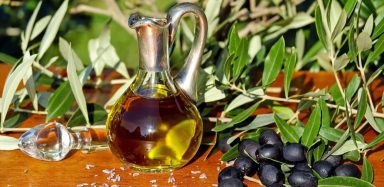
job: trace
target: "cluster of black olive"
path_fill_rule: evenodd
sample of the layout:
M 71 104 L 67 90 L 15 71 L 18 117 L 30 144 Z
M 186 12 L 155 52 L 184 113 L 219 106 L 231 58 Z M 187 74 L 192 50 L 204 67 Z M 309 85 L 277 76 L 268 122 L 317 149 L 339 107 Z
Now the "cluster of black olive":
M 283 187 L 286 179 L 285 175 L 287 175 L 288 183 L 293 187 L 316 187 L 318 183 L 318 179 L 314 173 L 314 171 L 322 178 L 326 178 L 332 176 L 347 176 L 360 178 L 361 174 L 357 166 L 352 164 L 340 164 L 342 157 L 338 155 L 332 155 L 323 160 L 316 161 L 310 166 L 307 164 L 306 149 L 301 143 L 286 143 L 285 146 L 275 131 L 268 129 L 260 133 L 259 142 L 251 139 L 245 139 L 240 142 L 238 147 L 239 155 L 236 159 L 233 165 L 225 168 L 220 172 L 218 177 L 219 187 L 241 187 L 245 186 L 243 182 L 244 175 L 248 176 L 252 176 L 257 173 L 262 183 L 263 184 L 268 187 Z M 226 139 L 222 139 L 219 143 L 219 149 L 223 152 L 228 151 L 230 147 L 227 143 Z M 281 163 L 286 163 L 294 166 L 288 172 L 284 173 L 281 168 Z

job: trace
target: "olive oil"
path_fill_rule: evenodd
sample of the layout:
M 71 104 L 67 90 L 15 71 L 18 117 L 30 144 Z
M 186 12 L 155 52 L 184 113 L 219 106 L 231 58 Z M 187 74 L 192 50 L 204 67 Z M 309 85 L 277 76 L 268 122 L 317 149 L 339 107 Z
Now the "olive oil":
M 112 152 L 124 163 L 128 164 L 131 168 L 147 172 L 157 172 L 170 171 L 182 167 L 190 161 L 198 150 L 202 137 L 202 122 L 199 114 L 195 106 L 181 93 L 169 94 L 166 90 L 154 88 L 151 95 L 155 97 L 147 97 L 136 94 L 129 89 L 119 100 L 112 109 L 107 122 L 108 127 L 109 145 Z

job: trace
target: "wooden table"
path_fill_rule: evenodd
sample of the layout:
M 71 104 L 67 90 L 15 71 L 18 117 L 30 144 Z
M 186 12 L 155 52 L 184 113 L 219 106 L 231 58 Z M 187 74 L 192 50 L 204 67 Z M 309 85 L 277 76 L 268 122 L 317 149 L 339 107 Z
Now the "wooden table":
M 104 184 L 124 186 L 141 187 L 167 186 L 190 187 L 217 186 L 217 177 L 220 169 L 224 168 L 225 164 L 219 161 L 221 153 L 217 152 L 204 161 L 203 159 L 208 152 L 206 146 L 201 146 L 199 153 L 193 161 L 183 168 L 172 173 L 156 174 L 149 174 L 139 173 L 126 167 L 108 151 L 100 151 L 89 154 L 84 154 L 79 151 L 74 152 L 61 162 L 49 162 L 37 160 L 25 155 L 20 150 L 8 151 L 0 151 L 0 186 L 82 186 L 89 186 L 93 183 L 99 186 Z M 306 87 L 315 87 L 322 88 L 331 85 L 334 81 L 333 76 L 329 73 L 316 73 L 300 72 L 295 74 L 293 83 L 297 85 L 307 85 L 301 89 L 307 89 Z M 368 156 L 369 159 L 374 167 L 375 173 L 374 185 L 378 186 L 384 186 L 384 162 L 380 160 L 384 157 L 384 149 L 381 147 Z M 32 126 L 44 122 L 44 116 L 32 116 L 23 123 L 23 127 Z M 371 86 L 375 93 L 373 98 L 378 99 L 383 91 L 384 87 L 381 83 L 376 82 Z M 9 72 L 9 66 L 0 65 L 0 92 L 4 83 L 7 70 Z M 119 175 L 121 180 L 114 182 L 108 179 L 109 174 L 106 173 L 114 168 L 115 176 Z M 372 130 L 367 130 L 364 135 L 368 141 L 372 140 L 376 135 Z M 281 87 L 282 83 L 282 77 L 280 76 L 274 86 Z M 249 181 L 245 181 L 248 187 L 257 186 L 261 186 Z M 7 135 L 17 137 L 21 134 L 13 133 Z M 351 75 L 347 73 L 347 79 L 350 79 Z

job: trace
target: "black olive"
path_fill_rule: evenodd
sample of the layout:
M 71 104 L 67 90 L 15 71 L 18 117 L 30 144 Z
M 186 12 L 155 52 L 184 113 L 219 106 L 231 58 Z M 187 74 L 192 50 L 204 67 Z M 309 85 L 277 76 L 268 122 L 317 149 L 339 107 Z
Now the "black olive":
M 353 164 L 344 164 L 337 167 L 334 172 L 336 176 L 348 176 L 353 177 L 360 178 L 361 174 L 361 173 L 357 166 Z
M 284 146 L 280 138 L 274 130 L 269 129 L 262 131 L 259 137 L 259 141 L 260 145 L 269 144 L 274 145 L 278 145 L 280 147 Z
M 262 163 L 264 164 L 260 164 L 259 174 L 260 180 L 264 185 L 268 186 L 276 183 L 283 184 L 285 178 L 283 173 L 281 169 L 274 164 L 266 163 Z
M 257 165 L 253 160 L 246 156 L 240 156 L 235 160 L 234 167 L 240 170 L 244 175 L 251 176 L 257 171 Z
M 326 178 L 330 176 L 331 176 L 333 169 L 333 165 L 328 162 L 323 160 L 319 160 L 321 161 L 318 161 L 313 164 L 313 168 L 322 178 Z
M 279 147 L 269 144 L 264 144 L 266 145 L 262 145 L 256 152 L 256 158 L 258 161 L 271 159 L 278 160 L 279 160 L 281 156 L 281 152 Z
M 307 163 L 298 163 L 293 167 L 292 171 L 299 171 L 308 172 L 312 172 L 311 168 L 309 167 Z
M 287 143 L 283 148 L 283 158 L 287 161 L 292 162 L 290 163 L 300 162 L 304 162 L 306 159 L 305 152 L 305 148 L 302 144 L 298 143 Z
M 218 180 L 219 184 L 220 182 L 221 181 L 225 179 L 229 179 L 234 178 L 241 180 L 243 180 L 243 176 L 244 176 L 242 172 L 236 168 L 232 166 L 230 166 L 225 168 L 219 173 Z
M 218 145 L 219 149 L 222 153 L 226 153 L 227 151 L 233 147 L 233 145 L 238 144 L 236 143 L 240 140 L 238 139 L 237 139 L 230 144 L 227 143 L 227 142 L 230 137 L 225 137 L 227 138 L 221 138 L 219 141 Z
M 240 155 L 247 156 L 249 155 L 251 158 L 256 159 L 256 152 L 260 147 L 260 143 L 254 140 L 249 139 L 245 139 L 241 141 L 239 145 L 238 150 L 240 154 Z M 248 154 L 248 155 L 245 153 L 246 151 Z
M 324 160 L 330 163 L 334 168 L 340 165 L 341 159 L 342 161 L 342 156 L 340 155 L 331 155 L 329 156 Z
M 220 182 L 219 182 L 218 186 L 221 187 L 244 187 L 244 185 L 242 181 L 236 178 L 227 178 L 229 179 L 225 179 Z
M 289 175 L 288 180 L 289 184 L 293 187 L 317 187 L 318 182 L 316 176 L 310 172 L 298 171 L 294 171 Z

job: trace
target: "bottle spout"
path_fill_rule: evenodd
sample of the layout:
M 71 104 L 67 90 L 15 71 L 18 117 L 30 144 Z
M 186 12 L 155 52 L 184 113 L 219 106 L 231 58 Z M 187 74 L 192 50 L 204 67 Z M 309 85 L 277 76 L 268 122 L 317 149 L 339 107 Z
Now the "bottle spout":
M 136 29 L 143 26 L 149 26 L 161 28 L 168 28 L 167 19 L 163 18 L 153 18 L 142 16 L 141 15 L 137 13 L 132 13 L 134 14 L 131 14 L 128 20 L 128 26 L 133 29 Z

